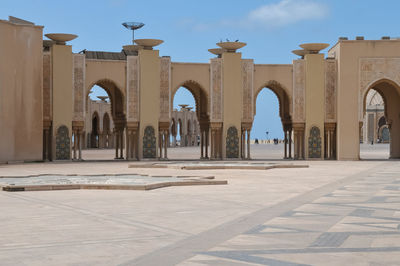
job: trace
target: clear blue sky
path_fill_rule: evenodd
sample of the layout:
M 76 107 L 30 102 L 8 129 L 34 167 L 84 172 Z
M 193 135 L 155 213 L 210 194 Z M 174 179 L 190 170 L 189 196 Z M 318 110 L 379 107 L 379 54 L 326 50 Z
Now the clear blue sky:
M 215 43 L 222 39 L 239 40 L 247 42 L 247 46 L 241 49 L 244 58 L 254 58 L 256 63 L 289 63 L 296 58 L 290 51 L 297 48 L 298 44 L 306 42 L 325 42 L 334 44 L 339 36 L 346 36 L 353 39 L 357 36 L 363 36 L 367 39 L 379 39 L 383 36 L 400 37 L 398 14 L 400 7 L 400 1 L 396 0 L 262 0 L 245 1 L 241 0 L 205 0 L 201 1 L 173 0 L 134 1 L 130 0 L 62 1 L 34 0 L 1 0 L 0 19 L 6 19 L 10 15 L 22 18 L 45 26 L 44 33 L 66 32 L 76 34 L 80 37 L 71 42 L 75 52 L 85 49 L 91 50 L 120 51 L 122 46 L 131 42 L 131 33 L 120 25 L 125 21 L 140 21 L 147 24 L 136 33 L 136 38 L 161 38 L 166 42 L 159 46 L 160 55 L 170 55 L 173 61 L 196 62 L 207 62 L 212 57 L 206 49 L 216 47 Z M 252 133 L 253 137 L 264 138 L 267 129 L 271 136 L 281 137 L 282 132 L 277 110 L 277 100 L 265 89 L 257 100 L 257 114 L 264 114 L 263 118 L 256 117 L 254 129 Z M 190 102 L 189 96 L 177 94 L 179 102 Z M 269 117 L 269 110 L 275 110 Z

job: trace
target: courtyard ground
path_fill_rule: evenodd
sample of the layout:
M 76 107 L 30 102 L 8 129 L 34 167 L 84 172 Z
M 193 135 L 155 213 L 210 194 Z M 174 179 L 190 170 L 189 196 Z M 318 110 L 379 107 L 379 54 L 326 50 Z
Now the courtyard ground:
M 178 175 L 212 175 L 217 180 L 227 180 L 229 185 L 170 187 L 147 191 L 89 190 L 37 191 L 33 192 L 0 192 L 0 265 L 341 265 L 400 265 L 400 163 L 396 160 L 383 160 L 388 154 L 388 145 L 362 145 L 362 157 L 368 159 L 354 162 L 342 161 L 279 161 L 281 163 L 308 164 L 310 168 L 295 168 L 264 170 L 183 170 L 164 168 L 128 168 L 129 163 L 124 161 L 106 162 L 37 163 L 6 165 L 0 165 L 0 176 L 16 176 L 38 174 L 123 174 Z M 280 153 L 279 146 L 270 147 L 252 147 L 253 152 L 261 157 L 270 157 L 275 164 Z M 107 158 L 110 151 L 90 151 L 85 151 L 87 158 L 96 159 Z M 192 154 L 195 148 L 174 148 L 169 151 L 170 155 L 181 156 Z

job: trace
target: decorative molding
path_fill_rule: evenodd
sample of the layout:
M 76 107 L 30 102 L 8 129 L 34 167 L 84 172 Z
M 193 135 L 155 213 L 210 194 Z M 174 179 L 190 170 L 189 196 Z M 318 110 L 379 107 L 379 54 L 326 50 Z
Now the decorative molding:
M 73 121 L 84 121 L 85 115 L 85 96 L 86 98 L 85 89 L 85 56 L 80 54 L 73 54 L 73 80 L 74 88 L 73 93 L 74 105 Z
M 170 107 L 171 95 L 171 61 L 169 57 L 162 57 L 160 61 L 160 118 L 159 122 L 169 122 L 171 109 Z
M 359 117 L 359 121 L 363 121 L 364 105 L 364 97 L 367 92 L 374 84 L 380 80 L 388 80 L 397 84 L 400 85 L 400 58 L 360 58 L 359 61 Z
M 222 74 L 222 60 L 219 58 L 211 59 L 211 74 L 210 76 L 211 80 L 210 97 L 210 101 L 211 105 L 210 112 L 211 122 L 218 122 L 222 121 L 223 117 L 223 97 Z
M 140 76 L 139 56 L 127 56 L 127 94 L 126 98 L 127 114 L 127 121 L 132 122 L 140 121 L 139 112 L 140 83 L 139 82 Z
M 305 104 L 306 106 L 305 97 L 305 60 L 293 60 L 293 76 L 294 74 L 293 83 L 293 122 L 305 122 Z
M 336 122 L 336 114 L 337 92 L 337 61 L 335 60 L 326 60 L 325 63 L 325 121 L 328 122 Z
M 254 114 L 253 113 L 254 108 L 253 104 L 254 92 L 253 84 L 254 76 L 254 63 L 252 59 L 245 59 L 247 60 L 242 60 L 241 64 L 242 68 L 243 94 L 243 98 L 242 121 L 245 122 L 251 122 L 253 119 Z
M 51 121 L 52 119 L 52 70 L 51 59 L 51 55 L 48 51 L 43 54 L 43 120 L 46 121 Z

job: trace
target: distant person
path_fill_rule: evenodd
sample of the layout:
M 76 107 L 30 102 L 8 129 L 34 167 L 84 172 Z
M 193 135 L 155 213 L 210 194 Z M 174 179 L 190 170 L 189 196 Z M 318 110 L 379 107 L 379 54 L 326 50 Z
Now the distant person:
M 371 145 L 375 144 L 374 143 L 373 139 L 372 141 L 371 139 Z
M 255 139 L 255 144 L 259 144 L 258 138 Z

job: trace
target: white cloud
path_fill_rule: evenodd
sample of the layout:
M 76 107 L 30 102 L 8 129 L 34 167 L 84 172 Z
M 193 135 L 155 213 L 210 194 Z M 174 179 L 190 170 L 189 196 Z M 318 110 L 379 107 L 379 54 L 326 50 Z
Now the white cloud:
M 189 23 L 185 23 L 185 26 L 197 31 L 205 31 L 217 28 L 232 28 L 230 27 L 251 29 L 252 28 L 260 28 L 271 29 L 285 26 L 299 22 L 308 20 L 323 19 L 328 13 L 328 8 L 326 5 L 319 3 L 315 0 L 280 0 L 279 2 L 263 5 L 253 10 L 252 10 L 242 17 L 231 19 L 224 18 L 217 22 L 196 22 L 192 19 Z
M 276 27 L 283 26 L 294 23 L 307 20 L 320 19 L 326 16 L 328 12 L 328 10 L 326 6 L 322 4 L 315 1 L 309 0 L 281 0 L 280 2 L 271 4 L 264 5 L 252 11 L 248 14 L 247 19 L 243 22 L 246 24 L 251 24 L 247 26 L 253 26 Z

